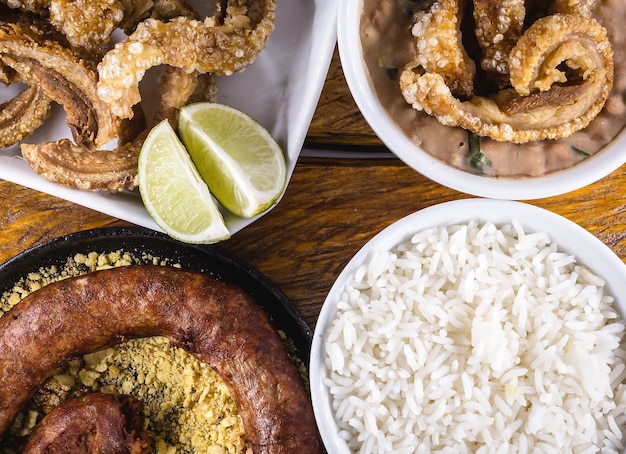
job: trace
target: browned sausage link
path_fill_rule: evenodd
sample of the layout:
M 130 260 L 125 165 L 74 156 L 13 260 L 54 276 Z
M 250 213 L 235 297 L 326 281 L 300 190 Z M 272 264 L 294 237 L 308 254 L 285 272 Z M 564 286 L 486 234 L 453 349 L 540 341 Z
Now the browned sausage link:
M 152 453 L 152 442 L 151 435 L 143 430 L 143 420 L 141 416 L 142 404 L 131 396 L 93 393 L 66 401 L 46 415 L 34 429 L 22 454 L 120 453 L 137 454 Z
M 0 319 L 0 435 L 8 429 L 16 413 L 29 399 L 38 385 L 60 364 L 75 356 L 101 349 L 131 338 L 163 335 L 215 369 L 228 385 L 242 415 L 248 447 L 257 453 L 320 452 L 320 447 L 314 417 L 308 396 L 298 372 L 263 310 L 243 291 L 203 274 L 161 267 L 137 266 L 99 271 L 53 283 L 29 295 Z

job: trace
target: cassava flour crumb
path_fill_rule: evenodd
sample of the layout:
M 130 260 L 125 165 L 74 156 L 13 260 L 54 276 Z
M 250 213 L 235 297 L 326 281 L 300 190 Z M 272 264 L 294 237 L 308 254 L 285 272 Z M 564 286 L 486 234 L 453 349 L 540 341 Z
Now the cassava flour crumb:
M 390 251 L 378 253 L 356 271 L 343 291 L 325 343 L 328 387 L 341 437 L 345 439 L 353 452 L 371 453 L 470 452 L 493 453 L 596 453 L 621 452 L 624 445 L 622 433 L 626 420 L 624 325 L 604 287 L 604 281 L 576 261 L 575 257 L 559 250 L 544 233 L 528 233 L 516 222 L 502 226 L 472 223 L 423 230 Z
M 68 398 L 95 391 L 133 395 L 143 403 L 144 425 L 154 434 L 155 454 L 198 452 L 212 454 L 243 453 L 245 436 L 242 419 L 230 392 L 215 371 L 183 350 L 170 344 L 168 339 L 161 337 L 132 340 L 114 347 L 80 357 L 65 364 L 43 383 L 26 407 L 18 414 L 9 434 L 0 444 L 0 454 L 20 453 L 25 438 L 42 416 Z M 78 254 L 70 258 L 64 266 L 43 268 L 24 277 L 9 291 L 0 296 L 0 316 L 30 293 L 52 282 L 92 271 L 140 263 L 144 264 L 180 266 L 155 257 L 119 251 L 108 253 Z

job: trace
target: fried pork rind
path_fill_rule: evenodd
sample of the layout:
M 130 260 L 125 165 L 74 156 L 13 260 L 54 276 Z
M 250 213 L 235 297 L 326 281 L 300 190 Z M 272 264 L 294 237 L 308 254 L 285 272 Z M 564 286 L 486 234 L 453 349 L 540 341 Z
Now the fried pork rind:
M 483 55 L 481 62 L 482 69 L 496 72 L 500 74 L 508 74 L 508 55 L 521 35 L 525 18 L 525 0 L 505 0 L 501 1 L 485 0 L 474 0 L 474 18 L 476 25 L 475 34 Z
M 46 17 L 55 28 L 64 35 L 71 47 L 89 55 L 97 55 L 102 56 L 108 49 L 113 34 L 116 29 L 121 28 L 128 34 L 133 32 L 138 23 L 150 17 L 165 20 L 180 16 L 192 17 L 196 13 L 182 0 L 1 0 L 12 8 Z
M 32 133 L 43 123 L 48 116 L 50 111 L 51 100 L 42 88 L 33 83 L 28 86 L 16 96 L 0 105 L 0 147 L 8 147 L 18 142 Z M 23 82 L 21 75 L 8 68 L 4 68 L 4 70 L 0 70 L 0 81 L 6 85 Z
M 475 64 L 467 54 L 461 41 L 460 25 L 462 16 L 464 0 L 442 0 L 433 4 L 429 11 L 417 13 L 416 22 L 412 29 L 412 33 L 415 38 L 415 42 L 417 58 L 416 63 L 427 73 L 439 74 L 455 96 L 467 97 L 472 96 L 474 89 L 473 81 L 476 69 Z
M 72 47 L 95 53 L 104 53 L 113 33 L 124 19 L 124 8 L 118 0 L 51 0 L 49 7 L 49 17 L 52 24 L 65 35 Z
M 510 77 L 513 88 L 505 89 L 491 96 L 474 96 L 465 102 L 457 98 L 440 74 L 420 71 L 416 63 L 408 64 L 401 76 L 400 85 L 405 100 L 415 108 L 437 117 L 442 124 L 462 127 L 481 136 L 487 136 L 499 141 L 522 143 L 534 140 L 555 139 L 565 137 L 587 126 L 602 109 L 613 84 L 613 55 L 606 31 L 597 21 L 579 15 L 567 14 L 554 14 L 538 20 L 527 29 L 511 52 L 509 59 Z
M 66 186 L 84 190 L 99 190 L 116 191 L 137 187 L 137 169 L 140 144 L 136 145 L 131 143 L 113 150 L 89 150 L 79 146 L 66 138 L 56 142 L 45 142 L 37 145 L 29 144 L 22 144 L 21 149 L 23 157 L 29 162 L 34 172 L 49 180 Z
M 61 45 L 50 33 L 49 29 L 44 22 L 32 17 L 30 23 L 24 20 L 14 23 L 0 21 L 0 58 L 3 63 L 17 72 L 26 83 L 34 84 L 44 90 L 47 96 L 64 107 L 67 114 L 67 122 L 77 143 L 95 147 L 100 146 L 117 137 L 119 120 L 112 115 L 108 105 L 97 97 L 97 73 L 93 65 L 77 56 L 68 48 Z
M 558 13 L 572 14 L 576 14 L 581 15 L 586 17 L 590 17 L 593 10 L 597 4 L 597 0 L 554 0 L 552 7 L 553 12 Z
M 120 120 L 112 115 L 107 105 L 100 100 L 96 94 L 97 74 L 95 67 L 75 56 L 68 48 L 64 47 L 47 35 L 34 23 L 27 28 L 22 24 L 0 23 L 0 57 L 5 64 L 13 69 L 46 96 L 62 105 L 66 112 L 68 125 L 72 133 L 73 141 L 66 139 L 55 142 L 47 142 L 37 145 L 21 144 L 22 156 L 29 162 L 35 172 L 52 181 L 56 181 L 64 185 L 84 189 L 98 189 L 117 190 L 137 184 L 129 173 L 136 172 L 136 160 L 131 158 L 127 150 L 121 153 L 93 151 L 118 137 Z
M 100 78 L 98 86 L 98 95 L 110 105 L 114 113 L 122 118 L 130 118 L 132 114 L 132 106 L 140 102 L 139 83 L 149 68 L 159 65 L 168 65 L 183 69 L 188 72 L 194 71 L 224 75 L 228 75 L 241 70 L 254 61 L 273 31 L 275 18 L 275 0 L 228 0 L 225 19 L 222 24 L 215 15 L 202 21 L 180 17 L 167 22 L 151 19 L 147 19 L 138 26 L 135 32 L 106 54 L 98 68 Z M 252 20 L 258 12 L 260 16 L 257 23 Z
M 49 114 L 52 101 L 35 81 L 19 73 L 5 63 L 0 53 L 0 83 L 9 86 L 15 84 L 22 84 L 26 87 L 12 98 L 0 104 L 0 147 L 8 147 L 18 142 L 32 133 L 45 121 Z M 6 6 L 0 2 L 0 42 L 5 38 L 4 25 L 7 21 L 19 22 L 21 26 L 30 27 L 30 19 L 22 19 Z
M 510 76 L 512 85 L 520 95 L 529 95 L 533 90 L 547 91 L 556 83 L 568 83 L 568 75 L 560 66 L 563 62 L 570 70 L 579 72 L 582 79 L 604 85 L 600 93 L 606 92 L 612 84 L 613 62 L 611 46 L 604 28 L 597 21 L 577 15 L 555 14 L 539 20 L 523 35 L 511 53 L 510 60 Z
M 49 180 L 68 187 L 92 191 L 107 191 L 111 192 L 135 189 L 138 185 L 138 159 L 141 147 L 150 129 L 144 123 L 141 109 L 136 109 L 133 118 L 122 123 L 117 147 L 112 150 L 90 150 L 77 145 L 66 139 L 54 142 L 46 142 L 35 145 L 22 144 L 21 149 L 23 157 L 29 162 L 34 172 Z M 178 111 L 182 106 L 195 101 L 215 101 L 216 91 L 216 80 L 213 75 L 193 73 L 189 74 L 180 69 L 168 67 L 163 70 L 161 88 L 162 96 L 159 108 L 150 124 L 155 124 L 163 119 L 167 119 L 175 125 Z
M 113 32 L 120 24 L 124 17 L 125 12 L 122 3 L 118 0 L 4 0 L 7 5 L 25 12 L 34 13 L 49 19 L 51 24 L 59 31 L 64 34 L 69 43 L 73 48 L 82 50 L 86 53 L 96 53 L 100 54 L 104 52 Z

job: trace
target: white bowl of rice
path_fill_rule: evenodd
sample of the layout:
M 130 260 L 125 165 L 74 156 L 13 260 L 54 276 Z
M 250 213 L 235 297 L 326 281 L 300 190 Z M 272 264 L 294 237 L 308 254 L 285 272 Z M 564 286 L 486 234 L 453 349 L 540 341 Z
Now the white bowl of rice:
M 324 445 L 329 453 L 501 452 L 595 453 L 624 452 L 623 432 L 626 425 L 626 354 L 622 316 L 626 307 L 626 265 L 607 246 L 583 228 L 549 211 L 525 203 L 488 199 L 467 199 L 431 206 L 397 221 L 370 240 L 349 262 L 328 293 L 315 329 L 310 362 L 311 391 L 315 414 Z
M 402 96 L 399 79 L 408 62 L 412 60 L 415 44 L 411 32 L 413 20 L 409 9 L 432 5 L 433 1 L 391 0 L 340 0 L 338 15 L 338 49 L 347 83 L 356 103 L 368 124 L 388 149 L 407 165 L 431 180 L 458 191 L 476 196 L 512 200 L 530 200 L 563 194 L 586 186 L 608 175 L 626 163 L 626 33 L 623 25 L 623 4 L 614 0 L 598 0 L 593 14 L 608 31 L 615 65 L 613 88 L 600 114 L 585 128 L 559 140 L 535 140 L 521 144 L 478 137 L 459 127 L 444 126 L 435 117 L 414 109 Z M 542 8 L 550 2 L 535 2 L 537 7 Z

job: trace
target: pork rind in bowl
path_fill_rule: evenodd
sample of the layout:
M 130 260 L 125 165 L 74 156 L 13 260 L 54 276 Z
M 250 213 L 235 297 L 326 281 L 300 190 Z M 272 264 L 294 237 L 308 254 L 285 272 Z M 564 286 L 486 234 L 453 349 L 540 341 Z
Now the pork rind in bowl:
M 313 405 L 321 435 L 328 452 L 471 452 L 623 452 L 626 402 L 626 379 L 623 313 L 626 306 L 626 265 L 604 244 L 581 227 L 549 211 L 520 202 L 485 199 L 470 199 L 432 206 L 401 219 L 375 236 L 349 261 L 328 294 L 316 326 L 311 352 L 310 371 Z
M 482 1 L 475 1 L 464 15 L 456 10 L 457 0 L 417 2 L 406 0 L 340 1 L 338 20 L 338 43 L 344 74 L 357 105 L 374 131 L 391 151 L 408 165 L 432 180 L 464 193 L 491 198 L 525 200 L 562 194 L 585 186 L 609 174 L 626 162 L 624 127 L 626 123 L 626 35 L 620 21 L 622 6 L 613 0 L 599 0 L 591 12 L 570 2 L 552 1 L 524 9 L 524 2 L 507 2 L 511 10 L 499 12 L 502 25 L 481 10 Z M 477 38 L 491 33 L 493 41 L 481 48 Z M 546 73 L 545 78 L 529 78 L 525 72 Z M 496 46 L 503 38 L 511 43 Z M 497 33 L 505 27 L 512 29 L 507 33 Z M 553 13 L 558 8 L 568 13 Z M 533 22 L 535 15 L 543 19 Z

